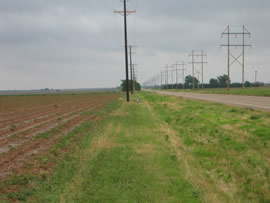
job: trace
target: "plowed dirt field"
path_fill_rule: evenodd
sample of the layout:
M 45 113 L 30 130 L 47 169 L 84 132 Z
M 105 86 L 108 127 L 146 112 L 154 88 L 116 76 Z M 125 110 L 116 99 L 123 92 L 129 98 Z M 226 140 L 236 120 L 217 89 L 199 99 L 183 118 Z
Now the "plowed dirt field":
M 0 180 L 11 174 L 15 173 L 30 159 L 35 158 L 49 150 L 52 146 L 56 144 L 61 137 L 65 135 L 77 126 L 90 120 L 96 121 L 103 116 L 96 114 L 105 106 L 120 96 L 118 95 L 120 94 L 110 93 L 72 94 L 17 96 L 1 96 L 0 101 Z

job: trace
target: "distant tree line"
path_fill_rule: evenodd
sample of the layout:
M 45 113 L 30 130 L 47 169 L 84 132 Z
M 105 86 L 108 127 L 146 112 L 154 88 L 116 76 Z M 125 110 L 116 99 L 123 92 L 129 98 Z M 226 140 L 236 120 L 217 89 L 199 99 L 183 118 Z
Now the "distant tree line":
M 205 83 L 204 86 L 204 88 L 226 88 L 227 86 L 228 77 L 225 73 L 224 75 L 221 75 L 216 78 L 211 78 L 209 81 L 209 83 Z M 193 77 L 190 75 L 189 75 L 185 77 L 184 89 L 192 89 L 193 87 Z M 183 88 L 183 84 L 181 83 L 177 84 L 171 84 L 159 86 L 157 87 L 164 89 L 175 89 L 177 88 L 181 89 Z M 245 87 L 253 87 L 264 86 L 264 83 L 256 82 L 258 83 L 252 83 L 248 81 L 245 82 Z M 197 88 L 201 88 L 202 85 L 196 77 L 194 77 L 194 87 Z M 230 86 L 231 87 L 233 88 L 242 87 L 242 83 L 231 83 Z

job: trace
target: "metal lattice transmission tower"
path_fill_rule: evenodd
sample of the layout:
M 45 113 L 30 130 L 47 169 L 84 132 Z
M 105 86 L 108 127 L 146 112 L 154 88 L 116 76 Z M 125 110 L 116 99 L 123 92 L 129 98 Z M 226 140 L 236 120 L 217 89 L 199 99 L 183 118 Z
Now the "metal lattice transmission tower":
M 113 12 L 118 13 L 124 16 L 124 33 L 125 49 L 125 61 L 126 81 L 126 99 L 128 103 L 130 101 L 129 96 L 129 82 L 128 63 L 128 46 L 127 29 L 127 15 L 134 13 L 136 13 L 136 11 L 127 11 L 127 9 L 126 2 L 129 0 L 120 0 L 122 3 L 123 1 L 124 9 L 123 11 L 115 11 Z
M 227 44 L 221 45 L 221 47 L 227 47 L 228 49 L 227 67 L 228 75 L 228 82 L 227 80 L 228 92 L 230 89 L 230 82 L 231 84 L 230 75 L 230 69 L 231 65 L 237 62 L 242 66 L 242 86 L 244 89 L 245 85 L 245 47 L 251 47 L 251 45 L 245 44 L 245 36 L 248 35 L 250 39 L 251 34 L 245 27 L 244 25 L 242 28 L 242 32 L 232 32 L 231 33 L 230 28 L 229 24 L 223 33 L 222 33 L 221 37 L 224 37 L 222 36 L 227 35 Z M 236 39 L 238 35 L 242 35 L 242 44 L 231 44 L 231 40 L 230 36 L 233 35 L 234 35 Z M 242 53 L 237 57 L 236 57 L 231 53 L 230 48 L 231 47 L 236 47 L 234 48 L 241 47 L 242 47 Z M 238 60 L 241 56 L 242 58 L 242 62 Z M 232 62 L 231 62 L 230 58 L 233 58 Z
M 205 54 L 203 50 L 199 53 L 195 53 L 195 52 L 193 49 L 192 52 L 189 56 L 189 57 L 191 56 L 192 57 L 192 61 L 188 63 L 191 64 L 192 64 L 192 87 L 194 90 L 195 86 L 194 78 L 195 76 L 195 64 L 201 64 L 201 71 L 202 73 L 201 72 L 202 79 L 201 77 L 202 89 L 204 86 L 204 73 L 203 75 L 204 69 L 204 64 L 207 64 L 207 62 L 203 59 L 207 57 L 206 52 Z M 201 60 L 199 61 L 195 61 L 195 56 L 198 60 L 199 56 Z M 200 79 L 198 78 L 197 78 L 198 80 Z

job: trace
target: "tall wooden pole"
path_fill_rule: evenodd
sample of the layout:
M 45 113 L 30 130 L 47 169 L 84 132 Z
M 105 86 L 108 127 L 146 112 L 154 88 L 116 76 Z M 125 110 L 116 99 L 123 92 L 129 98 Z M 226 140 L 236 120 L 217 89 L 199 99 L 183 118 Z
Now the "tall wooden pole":
M 133 84 L 134 84 L 133 81 L 133 73 L 132 68 L 133 70 L 132 63 L 132 46 L 131 45 L 129 46 L 130 52 L 130 67 L 131 81 L 131 94 L 133 94 L 133 89 L 134 91 Z
M 126 4 L 126 0 L 123 0 L 124 4 L 124 28 L 125 44 L 125 58 L 126 74 L 126 101 L 128 102 L 130 101 L 129 94 L 129 81 L 128 64 L 128 47 L 127 43 L 128 45 L 127 34 L 127 13 Z
M 230 26 L 228 26 L 228 82 L 227 83 L 228 91 L 230 91 L 230 33 L 229 35 L 230 31 Z

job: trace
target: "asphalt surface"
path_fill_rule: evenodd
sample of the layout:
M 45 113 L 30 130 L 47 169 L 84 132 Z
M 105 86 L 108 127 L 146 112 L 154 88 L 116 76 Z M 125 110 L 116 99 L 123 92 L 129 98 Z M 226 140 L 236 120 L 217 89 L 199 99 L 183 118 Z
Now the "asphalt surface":
M 229 105 L 242 107 L 249 108 L 266 112 L 270 112 L 270 97 L 256 96 L 233 95 L 217 94 L 206 94 L 196 93 L 176 92 L 159 91 L 153 90 L 145 90 L 144 88 L 144 91 L 149 91 L 158 93 L 163 95 L 167 95 L 181 97 L 192 99 L 203 100 L 216 103 L 220 103 L 227 104 Z

